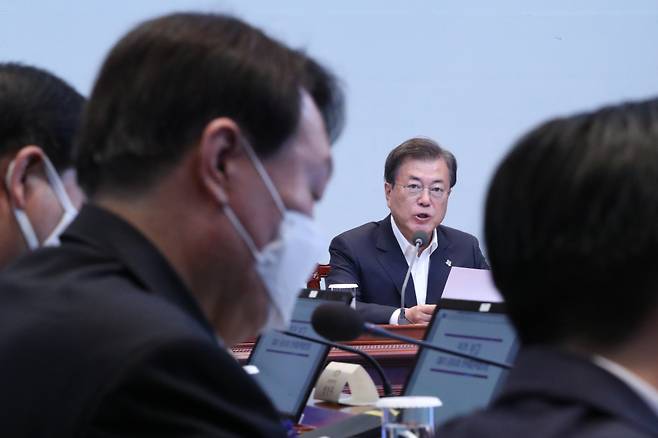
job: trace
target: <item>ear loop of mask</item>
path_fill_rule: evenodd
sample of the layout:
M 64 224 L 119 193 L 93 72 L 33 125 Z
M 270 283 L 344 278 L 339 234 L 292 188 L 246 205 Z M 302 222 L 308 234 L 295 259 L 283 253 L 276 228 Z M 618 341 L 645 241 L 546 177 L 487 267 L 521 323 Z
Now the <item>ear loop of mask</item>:
M 264 167 L 251 146 L 248 141 L 243 141 L 242 144 L 257 172 L 267 188 L 275 204 L 282 216 L 284 215 L 286 209 L 281 198 L 279 193 L 265 168 Z
M 51 188 L 63 209 L 63 214 L 62 219 L 76 214 L 77 210 L 71 201 L 65 190 L 64 186 L 53 165 L 47 156 L 43 156 L 42 161 L 44 165 L 45 172 Z M 21 230 L 27 245 L 30 250 L 36 250 L 40 245 L 32 224 L 24 210 L 16 207 L 12 207 L 14 215 Z M 6 175 L 5 184 L 8 190 L 10 190 L 10 183 L 15 167 L 15 161 L 12 160 L 8 167 Z M 58 225 L 64 222 L 60 219 Z M 54 229 L 51 235 L 58 230 Z
M 242 144 L 256 170 L 267 189 L 281 215 L 284 216 L 286 210 L 282 200 L 275 186 L 268 173 L 255 153 L 249 142 L 243 140 Z M 260 260 L 261 254 L 254 241 L 235 213 L 229 205 L 224 205 L 223 210 L 229 220 L 244 242 L 248 247 L 253 256 L 256 261 Z
M 28 217 L 24 210 L 17 207 L 12 206 L 12 210 L 27 245 L 30 250 L 35 250 L 40 246 L 35 232 Z M 12 160 L 8 167 L 5 180 L 5 184 L 8 191 L 10 190 L 10 183 L 15 166 L 15 161 Z
M 71 201 L 66 191 L 63 183 L 52 163 L 47 156 L 43 156 L 43 161 L 45 168 L 47 177 L 49 181 L 50 185 L 63 209 L 65 214 L 76 214 L 77 210 Z
M 253 240 L 238 218 L 232 209 L 228 205 L 224 205 L 223 210 L 229 220 L 244 242 L 250 250 L 255 260 L 259 260 L 260 256 L 260 253 Z
M 78 212 L 70 199 L 62 181 L 53 165 L 46 155 L 44 157 L 44 163 L 47 177 L 57 199 L 63 208 L 63 212 L 62 216 L 55 227 L 46 238 L 43 243 L 44 246 L 51 245 L 55 245 L 59 244 L 59 236 L 72 221 L 74 219 Z

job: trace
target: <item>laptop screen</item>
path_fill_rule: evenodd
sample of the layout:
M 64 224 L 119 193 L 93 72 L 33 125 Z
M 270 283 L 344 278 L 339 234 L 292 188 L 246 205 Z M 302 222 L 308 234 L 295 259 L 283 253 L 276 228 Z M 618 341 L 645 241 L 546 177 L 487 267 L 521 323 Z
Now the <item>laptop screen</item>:
M 253 348 L 248 363 L 257 367 L 260 373 L 252 375 L 270 398 L 281 415 L 294 421 L 298 421 L 328 353 L 330 347 L 288 336 L 279 332 L 273 331 L 260 336 Z M 321 304 L 338 301 L 348 305 L 352 294 L 341 292 L 304 290 L 296 302 L 289 331 L 313 338 L 324 339 L 313 330 L 310 322 L 313 311 Z
M 436 412 L 436 423 L 439 425 L 456 416 L 465 414 L 487 405 L 498 391 L 509 371 L 502 368 L 455 356 L 421 348 L 417 356 L 416 364 L 409 377 L 404 391 L 404 395 L 429 395 L 439 397 L 443 404 Z M 519 348 L 519 342 L 514 329 L 504 312 L 504 305 L 488 303 L 444 299 L 439 302 L 431 323 L 426 332 L 425 340 L 433 345 L 471 355 L 509 364 L 513 363 Z

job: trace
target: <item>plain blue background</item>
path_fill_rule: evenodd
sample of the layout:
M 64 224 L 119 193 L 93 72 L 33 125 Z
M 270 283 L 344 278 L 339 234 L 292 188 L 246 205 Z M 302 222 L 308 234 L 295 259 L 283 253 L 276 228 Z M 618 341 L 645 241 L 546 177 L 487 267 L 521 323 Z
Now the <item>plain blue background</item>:
M 142 20 L 165 13 L 186 10 L 228 12 L 243 18 L 292 46 L 303 48 L 333 69 L 342 78 L 347 91 L 348 115 L 346 131 L 335 146 L 335 176 L 316 212 L 328 238 L 367 221 L 381 219 L 387 212 L 383 194 L 383 163 L 389 150 L 412 135 L 429 136 L 455 153 L 459 163 L 458 183 L 451 197 L 444 223 L 481 236 L 482 209 L 487 185 L 495 167 L 516 138 L 536 124 L 548 118 L 627 99 L 645 98 L 658 94 L 658 2 L 653 0 L 530 1 L 526 0 L 420 1 L 357 0 L 309 1 L 305 0 L 183 1 L 136 0 L 121 2 L 73 0 L 44 1 L 0 0 L 0 60 L 19 61 L 50 69 L 87 95 L 99 66 L 110 47 L 128 30 Z

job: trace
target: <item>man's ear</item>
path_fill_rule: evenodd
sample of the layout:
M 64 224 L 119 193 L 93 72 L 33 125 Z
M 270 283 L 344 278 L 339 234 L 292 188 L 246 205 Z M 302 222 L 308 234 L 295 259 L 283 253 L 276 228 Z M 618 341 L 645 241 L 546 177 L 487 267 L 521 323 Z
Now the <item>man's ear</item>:
M 393 186 L 392 184 L 388 182 L 384 182 L 385 197 L 387 202 L 387 206 L 389 204 L 389 200 Z
M 15 207 L 21 209 L 25 209 L 30 193 L 28 182 L 28 178 L 37 172 L 42 173 L 38 165 L 43 163 L 45 154 L 40 147 L 32 145 L 22 147 L 10 162 L 7 169 L 4 182 L 6 185 L 10 203 Z
M 200 173 L 201 181 L 204 186 L 213 196 L 217 200 L 223 205 L 228 202 L 228 196 L 227 187 L 229 182 L 229 178 L 226 169 L 227 162 L 234 156 L 239 144 L 240 130 L 236 123 L 232 119 L 226 118 L 217 118 L 209 122 L 206 126 L 202 134 L 200 144 Z

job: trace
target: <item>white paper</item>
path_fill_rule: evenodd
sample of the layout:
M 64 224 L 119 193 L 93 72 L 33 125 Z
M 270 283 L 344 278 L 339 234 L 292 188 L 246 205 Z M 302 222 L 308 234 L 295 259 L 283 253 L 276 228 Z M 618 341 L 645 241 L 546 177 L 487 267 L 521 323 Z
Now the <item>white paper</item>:
M 495 287 L 489 270 L 476 269 L 457 267 L 452 267 L 450 272 L 441 298 L 446 299 L 455 299 L 471 301 L 492 302 L 503 302 L 503 298 Z
M 361 365 L 338 362 L 330 362 L 320 376 L 316 384 L 313 398 L 338 403 L 357 406 L 374 404 L 379 398 L 375 385 L 370 376 Z M 342 391 L 346 384 L 349 387 L 351 394 L 343 394 Z

